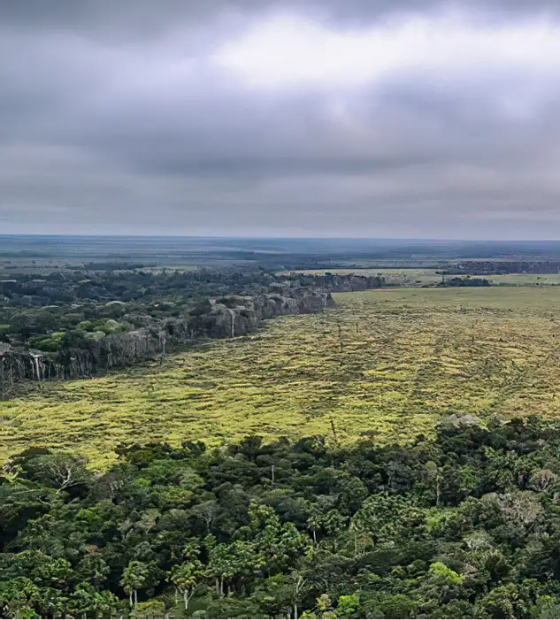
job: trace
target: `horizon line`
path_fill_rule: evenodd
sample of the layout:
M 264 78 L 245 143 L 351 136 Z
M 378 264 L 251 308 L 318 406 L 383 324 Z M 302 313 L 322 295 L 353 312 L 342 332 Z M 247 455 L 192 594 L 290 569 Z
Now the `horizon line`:
M 147 234 L 117 234 L 113 233 L 99 234 L 70 233 L 60 234 L 20 233 L 0 233 L 0 239 L 29 237 L 46 238 L 71 238 L 94 239 L 104 238 L 147 239 L 202 239 L 235 240 L 304 241 L 370 241 L 431 242 L 466 243 L 560 243 L 560 238 L 538 239 L 533 238 L 519 239 L 507 239 L 485 238 L 481 239 L 437 237 L 430 238 L 408 237 L 378 237 L 330 236 L 326 237 L 280 236 L 240 236 L 218 235 L 169 235 L 163 234 L 159 235 Z

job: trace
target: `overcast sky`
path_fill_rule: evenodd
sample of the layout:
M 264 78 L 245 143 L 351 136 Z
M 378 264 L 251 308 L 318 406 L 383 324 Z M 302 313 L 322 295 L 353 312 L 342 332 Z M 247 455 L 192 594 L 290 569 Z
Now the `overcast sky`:
M 450 3 L 419 0 L 26 0 L 0 0 L 0 233 L 384 237 L 491 239 L 560 239 L 560 1 L 551 0 L 467 0 Z

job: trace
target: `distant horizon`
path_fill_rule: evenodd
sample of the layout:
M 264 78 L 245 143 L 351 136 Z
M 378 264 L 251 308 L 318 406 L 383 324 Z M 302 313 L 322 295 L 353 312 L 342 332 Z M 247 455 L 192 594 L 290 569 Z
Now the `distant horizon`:
M 482 238 L 478 239 L 470 238 L 435 237 L 368 237 L 346 236 L 279 236 L 257 235 L 236 235 L 214 234 L 182 235 L 162 234 L 154 235 L 138 233 L 134 234 L 101 233 L 97 234 L 73 233 L 56 234 L 26 233 L 0 233 L 0 240 L 4 238 L 69 238 L 98 239 L 108 238 L 123 239 L 207 239 L 230 240 L 303 241 L 350 241 L 373 242 L 412 242 L 431 243 L 435 242 L 458 243 L 560 243 L 560 237 L 543 239 L 533 238 L 513 238 L 509 239 L 489 238 Z
M 478 239 L 468 238 L 453 238 L 435 237 L 431 238 L 409 237 L 363 237 L 341 236 L 290 236 L 211 235 L 181 235 L 161 234 L 157 235 L 139 234 L 117 234 L 113 233 L 101 234 L 49 234 L 27 233 L 0 233 L 0 251 L 2 239 L 47 239 L 51 240 L 66 239 L 100 240 L 104 239 L 141 240 L 194 240 L 274 242 L 355 242 L 361 245 L 365 243 L 394 244 L 408 244 L 413 243 L 421 245 L 438 244 L 471 244 L 475 245 L 486 244 L 506 245 L 551 244 L 560 244 L 560 238 L 552 239 L 539 239 L 535 238 L 519 239 L 507 239 L 485 238 Z

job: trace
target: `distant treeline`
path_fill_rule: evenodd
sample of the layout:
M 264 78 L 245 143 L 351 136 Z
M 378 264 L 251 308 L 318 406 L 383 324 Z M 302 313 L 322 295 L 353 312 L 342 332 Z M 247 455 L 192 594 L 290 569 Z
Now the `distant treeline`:
M 516 274 L 560 274 L 560 261 L 545 260 L 535 261 L 536 260 L 502 261 L 498 260 L 492 261 L 474 261 L 466 261 L 447 266 L 441 270 L 441 273 L 453 275 L 461 275 L 465 274 L 476 275 L 493 275 Z
M 472 287 L 491 286 L 491 282 L 484 278 L 472 278 L 468 276 L 464 278 L 461 277 L 443 278 L 442 281 L 437 284 L 437 287 Z

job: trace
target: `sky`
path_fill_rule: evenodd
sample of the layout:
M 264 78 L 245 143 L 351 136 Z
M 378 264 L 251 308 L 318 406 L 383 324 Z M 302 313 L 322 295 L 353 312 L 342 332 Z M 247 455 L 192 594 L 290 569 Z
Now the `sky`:
M 560 2 L 554 0 L 117 0 L 1 0 L 0 5 L 0 234 L 103 234 L 485 239 L 560 239 Z

